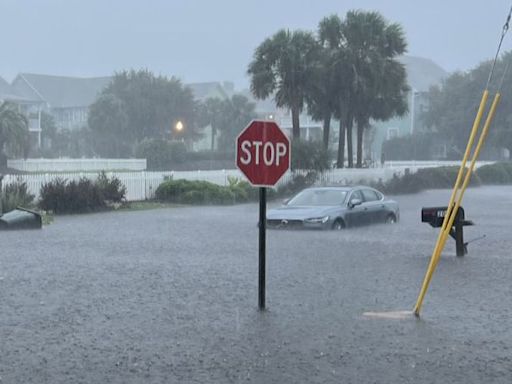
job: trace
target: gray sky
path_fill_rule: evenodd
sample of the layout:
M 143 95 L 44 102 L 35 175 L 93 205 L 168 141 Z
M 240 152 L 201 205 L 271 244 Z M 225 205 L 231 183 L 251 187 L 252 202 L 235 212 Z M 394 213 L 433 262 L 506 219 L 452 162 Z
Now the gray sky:
M 379 10 L 389 21 L 398 22 L 404 27 L 409 44 L 409 54 L 430 58 L 449 71 L 469 69 L 494 55 L 503 24 L 511 4 L 511 0 L 466 1 L 460 0 L 317 0 L 145 0 L 0 0 L 0 26 L 1 46 L 0 75 L 10 81 L 19 72 L 80 76 L 100 76 L 109 75 L 118 70 L 143 67 L 164 75 L 175 75 L 186 82 L 232 80 L 239 89 L 248 85 L 248 80 L 245 72 L 254 50 L 260 42 L 281 28 L 314 30 L 322 17 L 335 13 L 342 16 L 350 9 Z M 504 45 L 504 49 L 512 49 L 512 30 Z

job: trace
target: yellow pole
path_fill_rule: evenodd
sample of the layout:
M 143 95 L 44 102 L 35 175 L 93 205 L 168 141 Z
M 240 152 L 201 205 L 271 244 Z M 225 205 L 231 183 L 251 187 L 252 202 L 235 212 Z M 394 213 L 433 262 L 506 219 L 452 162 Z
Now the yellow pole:
M 414 308 L 414 314 L 419 315 L 420 310 L 435 268 L 437 264 L 437 260 L 444 247 L 446 237 L 443 242 L 443 235 L 445 232 L 449 233 L 449 230 L 453 224 L 457 209 L 453 209 L 453 204 L 456 199 L 457 194 L 465 167 L 478 130 L 488 97 L 489 91 L 486 89 L 483 93 L 477 114 L 474 121 L 470 136 L 462 161 L 446 212 L 443 222 L 442 229 L 439 234 L 427 271 L 426 275 L 423 282 L 418 299 Z M 451 220 L 452 225 L 449 225 Z
M 495 96 L 481 134 L 471 161 L 469 170 L 465 176 L 464 182 L 461 189 L 459 198 L 455 201 L 454 211 L 456 212 L 459 208 L 461 204 L 464 194 L 469 184 L 475 165 L 484 142 L 487 136 L 490 125 L 494 117 L 501 95 L 498 92 Z M 446 241 L 454 221 L 456 215 L 451 215 L 447 228 L 443 231 L 442 236 L 442 242 L 441 247 L 444 247 Z M 434 264 L 434 270 L 440 258 L 440 251 L 436 256 Z

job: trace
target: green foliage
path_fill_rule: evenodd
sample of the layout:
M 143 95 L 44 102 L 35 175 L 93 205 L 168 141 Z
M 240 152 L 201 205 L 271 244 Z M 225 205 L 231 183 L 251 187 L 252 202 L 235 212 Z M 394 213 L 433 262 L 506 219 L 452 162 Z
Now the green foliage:
M 112 81 L 90 108 L 89 121 L 89 126 L 93 134 L 95 148 L 98 153 L 104 156 L 121 157 L 131 155 L 135 144 L 146 138 L 155 139 L 170 139 L 174 140 L 193 139 L 197 137 L 196 117 L 196 104 L 191 90 L 183 85 L 178 79 L 161 76 L 156 76 L 146 70 L 135 71 L 131 70 L 115 74 Z M 182 131 L 175 130 L 177 121 L 182 121 L 184 127 Z
M 81 178 L 77 181 L 68 181 L 58 178 L 41 186 L 39 206 L 43 211 L 51 211 L 55 213 L 79 213 L 90 212 L 107 208 L 107 202 L 121 202 L 125 197 L 126 189 L 117 177 L 109 178 L 102 172 L 96 181 L 85 178 Z
M 508 162 L 500 162 L 498 163 L 490 164 L 479 167 L 476 171 L 483 184 L 512 184 L 512 163 Z
M 415 173 L 408 172 L 401 176 L 395 174 L 392 179 L 387 182 L 371 183 L 378 189 L 387 194 L 400 194 L 415 193 L 429 189 L 448 189 L 453 188 L 460 167 L 455 166 L 448 166 L 446 167 L 426 168 L 420 169 Z M 473 173 L 469 186 L 476 186 L 481 185 L 481 181 L 477 174 Z
M 114 176 L 108 178 L 106 174 L 103 170 L 99 175 L 96 181 L 96 184 L 99 189 L 102 196 L 105 201 L 116 203 L 121 203 L 125 198 L 127 192 L 126 188 L 122 183 L 120 179 Z
M 299 173 L 295 172 L 291 180 L 287 183 L 279 186 L 277 190 L 277 195 L 282 196 L 291 196 L 306 188 L 313 186 L 316 181 L 318 176 L 317 172 L 313 171 L 310 171 L 306 173 Z
M 198 117 L 202 127 L 210 125 L 213 133 L 210 147 L 213 152 L 214 148 L 216 134 L 220 134 L 217 150 L 224 152 L 228 151 L 233 153 L 235 148 L 235 140 L 238 135 L 249 123 L 249 122 L 257 117 L 255 110 L 255 103 L 249 102 L 248 98 L 242 95 L 234 95 L 230 98 L 223 99 L 217 98 L 210 98 L 198 105 L 199 115 Z
M 186 148 L 184 142 L 171 141 L 160 139 L 144 139 L 137 147 L 135 153 L 138 158 L 147 158 L 147 166 L 148 170 L 168 170 L 172 169 L 173 164 L 182 163 L 186 160 Z
M 293 31 L 282 29 L 261 43 L 255 50 L 253 60 L 249 65 L 248 72 L 251 78 L 251 92 L 259 99 L 266 99 L 273 94 L 277 107 L 288 107 L 292 113 L 293 137 L 300 138 L 299 121 L 299 115 L 303 108 L 306 100 L 306 95 L 315 84 L 314 70 L 318 65 L 320 47 L 312 33 L 304 31 Z
M 444 80 L 442 84 L 431 88 L 428 95 L 429 109 L 421 116 L 426 125 L 436 129 L 442 137 L 452 145 L 456 146 L 460 153 L 464 151 L 482 95 L 483 87 L 486 83 L 492 63 L 491 61 L 485 61 L 470 71 L 454 73 Z M 512 154 L 512 99 L 508 97 L 502 97 L 497 112 L 490 129 L 489 143 L 497 148 L 507 148 Z M 502 90 L 512 89 L 512 72 L 505 69 L 512 58 L 512 51 L 508 51 L 501 56 L 496 64 L 493 80 L 489 86 L 491 90 L 496 89 L 503 77 Z
M 456 165 L 448 167 L 443 167 L 419 169 L 416 173 L 407 173 L 401 176 L 394 175 L 392 179 L 386 182 L 372 183 L 374 187 L 388 194 L 399 194 L 414 193 L 429 189 L 448 189 L 454 186 L 459 169 Z M 484 184 L 512 184 L 512 162 L 497 162 L 499 163 L 490 164 L 479 167 L 473 174 L 469 186 L 478 186 Z
M 6 149 L 8 154 L 14 156 L 21 154 L 25 156 L 28 152 L 29 146 L 29 138 L 28 121 L 25 115 L 19 112 L 17 107 L 15 105 L 8 102 L 4 102 L 0 104 L 0 167 L 5 167 L 7 158 L 7 157 L 3 150 Z
M 251 195 L 250 188 L 252 188 L 248 183 L 234 179 L 231 180 L 229 186 L 221 186 L 205 181 L 193 181 L 181 179 L 179 180 L 168 180 L 159 185 L 156 191 L 156 197 L 158 200 L 175 203 L 194 204 L 232 204 L 247 201 Z
M 291 169 L 296 170 L 301 169 L 319 171 L 323 171 L 329 168 L 329 154 L 321 142 L 294 140 L 292 141 L 291 160 Z
M 386 120 L 395 116 L 402 116 L 407 110 L 407 93 L 409 89 L 407 85 L 405 67 L 396 59 L 406 51 L 406 41 L 402 28 L 397 23 L 388 23 L 379 12 L 349 11 L 344 20 L 333 14 L 320 22 L 318 30 L 319 42 L 322 48 L 320 63 L 315 72 L 316 84 L 310 91 L 309 96 L 311 106 L 310 110 L 315 118 L 324 120 L 324 129 L 328 129 L 329 119 L 332 114 L 341 121 L 339 134 L 340 140 L 338 151 L 338 166 L 344 166 L 345 134 L 348 151 L 349 167 L 352 167 L 352 123 L 357 122 L 357 167 L 362 167 L 362 146 L 364 131 L 370 127 L 370 120 Z M 328 134 L 324 134 L 324 145 L 327 146 Z
M 34 195 L 30 194 L 28 190 L 27 184 L 21 180 L 14 181 L 16 182 L 5 185 L 3 189 L 0 194 L 1 202 L 0 206 L 2 207 L 3 212 L 8 212 L 14 209 L 19 206 L 27 208 L 27 207 L 31 207 L 34 199 Z

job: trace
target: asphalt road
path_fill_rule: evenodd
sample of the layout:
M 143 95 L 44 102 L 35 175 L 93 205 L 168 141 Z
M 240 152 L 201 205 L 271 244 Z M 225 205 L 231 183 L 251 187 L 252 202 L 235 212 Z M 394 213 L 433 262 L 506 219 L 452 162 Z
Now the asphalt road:
M 270 231 L 267 238 L 267 312 L 257 310 L 258 204 L 225 207 L 190 207 L 133 212 L 117 212 L 59 217 L 41 231 L 0 232 L 0 383 L 372 383 L 512 383 L 512 250 L 512 187 L 482 187 L 467 191 L 464 205 L 467 217 L 477 224 L 465 231 L 467 240 L 486 234 L 486 238 L 470 244 L 468 256 L 456 258 L 454 242 L 449 240 L 428 293 L 420 319 L 378 319 L 363 317 L 365 311 L 412 310 L 436 239 L 437 231 L 420 222 L 420 207 L 447 204 L 449 191 L 435 191 L 396 197 L 401 207 L 401 222 L 395 225 L 380 225 L 337 232 L 301 231 Z

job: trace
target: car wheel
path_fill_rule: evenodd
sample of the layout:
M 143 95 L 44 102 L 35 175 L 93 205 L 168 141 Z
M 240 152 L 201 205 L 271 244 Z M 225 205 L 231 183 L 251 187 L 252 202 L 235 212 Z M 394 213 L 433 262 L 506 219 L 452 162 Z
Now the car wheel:
M 387 216 L 386 220 L 386 224 L 394 224 L 396 223 L 396 219 L 395 215 L 391 214 Z
M 336 219 L 332 226 L 333 231 L 334 230 L 343 230 L 345 228 L 345 224 L 344 223 L 341 219 Z

